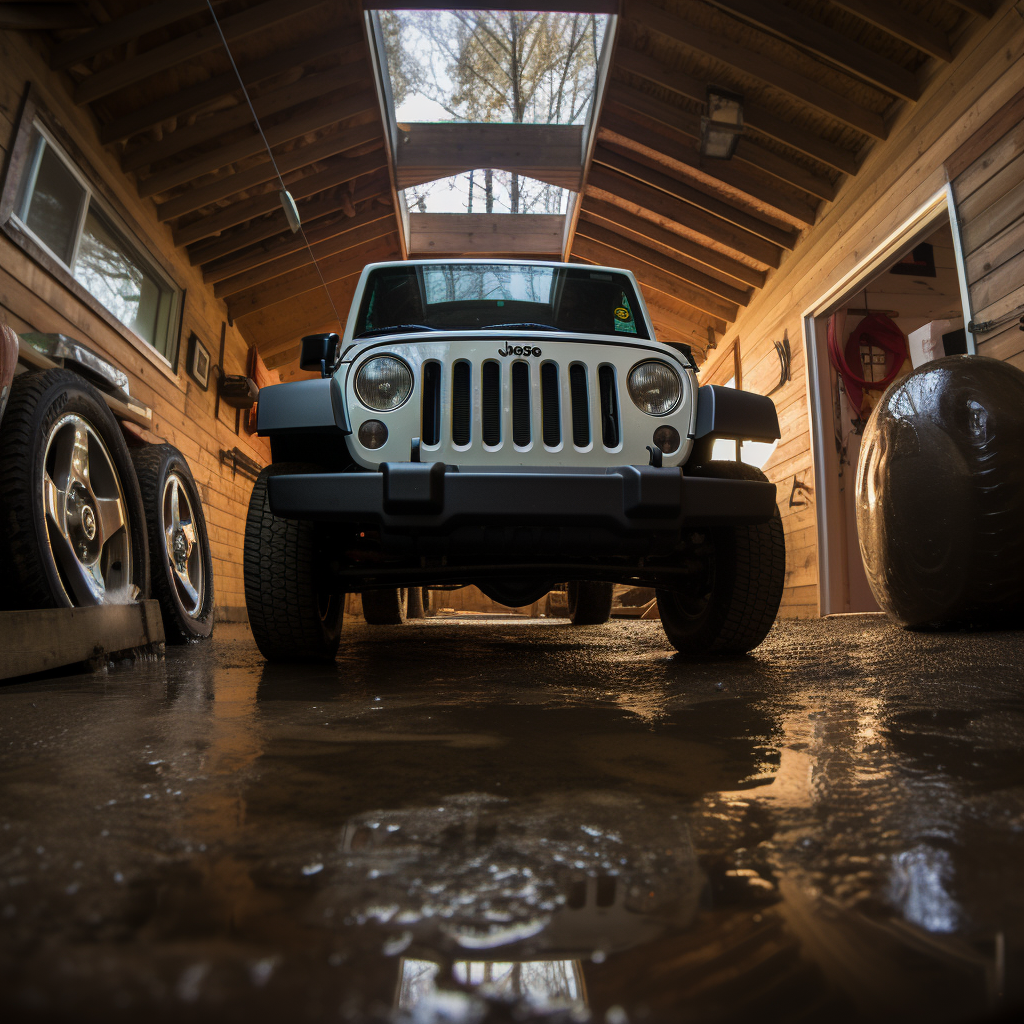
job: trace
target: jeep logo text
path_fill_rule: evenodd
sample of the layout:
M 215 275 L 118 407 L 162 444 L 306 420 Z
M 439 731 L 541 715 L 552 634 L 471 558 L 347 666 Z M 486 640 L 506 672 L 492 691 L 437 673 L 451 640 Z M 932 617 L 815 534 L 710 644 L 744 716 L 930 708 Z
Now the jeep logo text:
M 539 347 L 531 346 L 513 346 L 507 343 L 503 349 L 499 349 L 497 355 L 504 357 L 513 355 L 516 356 L 532 356 L 539 357 L 543 354 Z

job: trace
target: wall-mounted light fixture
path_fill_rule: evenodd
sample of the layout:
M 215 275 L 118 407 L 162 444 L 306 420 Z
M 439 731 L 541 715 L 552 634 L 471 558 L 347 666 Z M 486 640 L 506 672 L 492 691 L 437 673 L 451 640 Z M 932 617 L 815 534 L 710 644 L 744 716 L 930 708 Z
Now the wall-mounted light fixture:
M 701 117 L 700 150 L 702 156 L 715 159 L 728 159 L 733 156 L 740 136 L 743 132 L 743 96 L 716 87 L 711 86 L 707 87 L 707 115 Z

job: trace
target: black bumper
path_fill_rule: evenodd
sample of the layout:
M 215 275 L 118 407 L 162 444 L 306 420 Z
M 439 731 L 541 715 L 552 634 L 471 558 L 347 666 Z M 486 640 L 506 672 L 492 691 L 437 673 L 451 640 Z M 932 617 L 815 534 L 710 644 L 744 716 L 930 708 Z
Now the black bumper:
M 378 472 L 317 473 L 273 476 L 268 480 L 270 508 L 278 517 L 375 526 L 387 532 L 446 533 L 465 526 L 602 528 L 620 533 L 673 532 L 686 526 L 754 524 L 768 521 L 775 511 L 776 487 L 767 482 L 686 477 L 679 469 L 629 466 L 589 472 L 467 470 L 436 463 L 385 463 Z

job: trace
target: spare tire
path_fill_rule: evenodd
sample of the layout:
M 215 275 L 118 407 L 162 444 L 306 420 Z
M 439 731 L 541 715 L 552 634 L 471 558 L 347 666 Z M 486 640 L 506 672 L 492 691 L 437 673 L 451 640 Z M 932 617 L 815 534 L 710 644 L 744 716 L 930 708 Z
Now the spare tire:
M 167 643 L 180 644 L 197 642 L 212 636 L 214 611 L 214 590 L 212 557 L 201 499 L 186 460 L 178 449 L 168 443 L 132 448 L 131 454 L 144 504 L 151 560 L 151 579 L 153 595 L 160 603 Z
M 0 599 L 9 608 L 73 607 L 111 603 L 122 604 L 149 597 L 149 561 L 145 516 L 135 471 L 120 429 L 97 390 L 77 374 L 63 369 L 51 369 L 14 378 L 0 434 L 0 562 L 5 580 Z
M 856 483 L 857 524 L 861 551 L 870 587 L 881 608 L 906 627 L 1019 626 L 1024 619 L 1024 378 L 1022 371 L 1005 362 L 978 356 L 953 356 L 929 362 L 887 390 L 867 423 L 861 446 Z

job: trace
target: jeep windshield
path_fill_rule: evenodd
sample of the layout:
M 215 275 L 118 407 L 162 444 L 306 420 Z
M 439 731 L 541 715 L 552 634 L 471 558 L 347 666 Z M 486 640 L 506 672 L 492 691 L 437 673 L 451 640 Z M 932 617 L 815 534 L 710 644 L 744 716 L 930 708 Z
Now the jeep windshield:
M 510 329 L 552 329 L 569 333 L 634 337 L 650 340 L 631 279 L 625 274 L 591 268 L 518 264 L 461 264 L 440 262 L 428 265 L 414 264 L 384 267 L 370 272 L 355 327 L 355 337 L 378 335 L 388 330 L 479 330 L 507 325 Z

